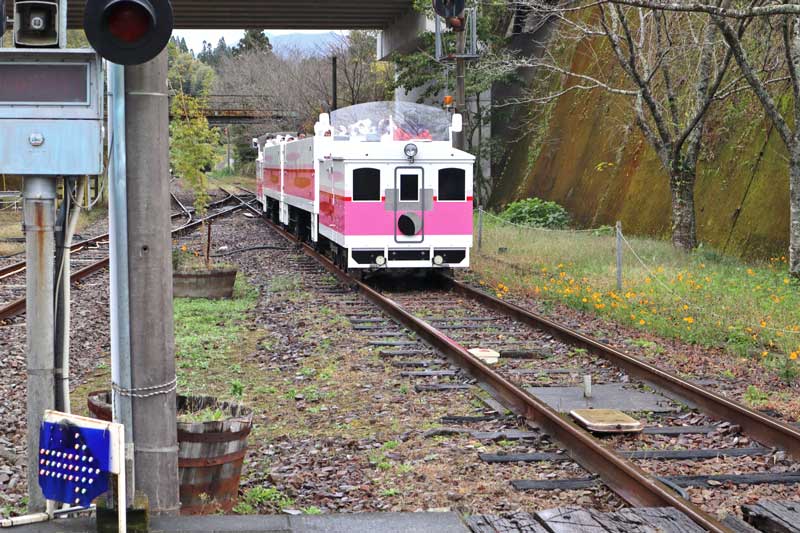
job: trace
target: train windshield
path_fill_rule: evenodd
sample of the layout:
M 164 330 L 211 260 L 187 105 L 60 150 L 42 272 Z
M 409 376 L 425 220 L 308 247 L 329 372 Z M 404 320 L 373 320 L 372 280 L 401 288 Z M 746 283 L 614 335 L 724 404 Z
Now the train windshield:
M 331 121 L 334 131 L 335 140 L 345 140 L 369 142 L 425 140 L 432 141 L 450 141 L 449 130 L 451 123 L 451 115 L 445 110 L 435 107 L 406 102 L 370 102 L 337 110 L 331 113 Z

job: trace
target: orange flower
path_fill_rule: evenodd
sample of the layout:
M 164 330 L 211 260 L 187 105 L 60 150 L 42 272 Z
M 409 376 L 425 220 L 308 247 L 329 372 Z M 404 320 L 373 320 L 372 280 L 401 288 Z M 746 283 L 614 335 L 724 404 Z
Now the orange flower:
M 683 320 L 689 324 L 691 324 L 695 321 L 693 317 L 689 316 L 690 317 L 685 317 Z
M 792 352 L 789 357 L 790 357 L 791 360 L 796 360 L 798 357 L 798 352 Z

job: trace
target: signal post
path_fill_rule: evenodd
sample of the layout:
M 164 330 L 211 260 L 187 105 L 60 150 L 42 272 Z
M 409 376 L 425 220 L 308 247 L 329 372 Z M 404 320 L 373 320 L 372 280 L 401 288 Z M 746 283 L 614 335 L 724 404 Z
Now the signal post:
M 12 15 L 14 48 L 0 50 L 0 173 L 23 175 L 27 273 L 27 333 L 28 389 L 27 421 L 29 510 L 43 512 L 46 504 L 38 483 L 39 432 L 45 410 L 68 411 L 68 346 L 62 355 L 54 334 L 69 330 L 69 324 L 55 324 L 68 302 L 58 302 L 55 288 L 69 283 L 68 277 L 57 277 L 67 269 L 56 263 L 56 235 L 64 235 L 78 209 L 67 211 L 62 220 L 56 220 L 56 186 L 59 179 L 103 174 L 104 69 L 101 57 L 124 67 L 128 86 L 122 91 L 122 67 L 113 67 L 111 83 L 108 147 L 117 202 L 112 202 L 111 229 L 128 228 L 112 242 L 112 359 L 114 416 L 132 438 L 126 449 L 128 470 L 154 513 L 175 514 L 179 508 L 177 460 L 176 397 L 171 279 L 168 154 L 167 61 L 165 48 L 173 28 L 172 9 L 169 0 L 87 0 L 83 27 L 94 49 L 66 50 L 66 0 L 28 0 L 15 3 Z M 5 0 L 0 0 L 0 38 L 6 31 Z M 114 120 L 114 113 L 122 113 L 128 108 L 127 121 Z M 64 265 L 69 265 L 69 250 L 63 250 Z M 57 379 L 67 394 L 58 394 Z
M 83 27 L 91 44 L 104 58 L 115 64 L 110 70 L 109 85 L 116 90 L 110 97 L 112 112 L 125 115 L 111 118 L 111 138 L 116 140 L 111 151 L 113 209 L 111 224 L 119 238 L 111 257 L 112 281 L 112 332 L 118 333 L 112 341 L 113 360 L 116 364 L 113 392 L 114 414 L 126 427 L 129 469 L 136 492 L 147 497 L 149 509 L 156 514 L 175 514 L 179 511 L 176 391 L 172 297 L 171 231 L 169 195 L 169 149 L 166 45 L 172 33 L 173 21 L 172 7 L 168 0 L 87 0 Z

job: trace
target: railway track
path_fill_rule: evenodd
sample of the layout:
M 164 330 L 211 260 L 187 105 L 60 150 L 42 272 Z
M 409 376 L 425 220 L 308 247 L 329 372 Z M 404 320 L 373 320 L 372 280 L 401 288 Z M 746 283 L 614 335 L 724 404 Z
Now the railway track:
M 446 392 L 478 385 L 523 422 L 522 428 L 548 435 L 558 445 L 549 444 L 541 453 L 481 454 L 480 460 L 487 463 L 574 462 L 581 473 L 562 480 L 521 479 L 511 482 L 515 490 L 581 489 L 604 484 L 633 508 L 672 508 L 691 521 L 682 531 L 743 532 L 747 526 L 731 516 L 721 519 L 692 501 L 694 491 L 711 488 L 722 493 L 728 507 L 748 502 L 739 493 L 759 484 L 787 486 L 800 482 L 797 464 L 787 459 L 800 453 L 800 430 L 740 405 L 695 383 L 691 383 L 557 323 L 455 280 L 442 279 L 442 289 L 424 293 L 377 289 L 340 271 L 331 261 L 303 243 L 303 252 L 383 311 L 383 317 L 355 305 L 348 314 L 354 328 L 368 334 L 405 377 L 417 380 L 417 390 Z M 596 387 L 621 385 L 622 395 L 641 395 L 661 405 L 653 410 L 644 408 L 639 413 L 650 420 L 641 436 L 600 439 L 571 422 L 559 407 L 538 397 L 543 378 L 554 392 L 558 386 L 575 388 L 585 375 L 593 375 Z M 466 348 L 490 347 L 504 355 L 501 364 L 489 366 Z M 273 225 L 286 240 L 297 242 L 293 236 Z M 684 450 L 669 449 L 678 441 Z M 727 472 L 736 465 L 737 475 Z
M 110 234 L 106 233 L 101 235 L 75 243 L 70 248 L 71 254 L 76 255 L 88 249 L 95 248 L 101 245 L 107 245 Z M 4 266 L 0 266 L 0 281 L 22 273 L 26 270 L 26 261 L 22 261 Z M 188 208 L 171 192 L 171 197 L 180 210 L 180 213 L 173 214 L 170 218 L 174 221 L 182 217 L 187 217 L 187 223 L 191 222 L 193 218 L 194 208 Z M 232 201 L 234 196 L 230 193 L 226 193 L 226 197 L 220 200 L 209 204 L 208 208 L 213 210 Z
M 72 271 L 71 282 L 81 281 L 106 268 L 109 262 L 108 251 L 108 233 L 88 240 L 77 243 L 72 247 L 71 263 Z M 0 279 L 3 283 L 0 293 L 0 321 L 7 321 L 25 312 L 26 298 L 20 295 L 25 293 L 24 275 L 26 267 L 25 261 L 0 269 Z M 246 207 L 249 197 L 245 199 L 227 192 L 224 198 L 209 204 L 208 209 L 213 212 L 204 218 L 194 220 L 193 209 L 188 209 L 175 198 L 181 212 L 171 215 L 172 222 L 185 217 L 187 221 L 174 228 L 172 234 L 174 238 L 196 230 L 204 223 L 240 210 Z M 226 207 L 230 202 L 236 202 L 234 206 Z

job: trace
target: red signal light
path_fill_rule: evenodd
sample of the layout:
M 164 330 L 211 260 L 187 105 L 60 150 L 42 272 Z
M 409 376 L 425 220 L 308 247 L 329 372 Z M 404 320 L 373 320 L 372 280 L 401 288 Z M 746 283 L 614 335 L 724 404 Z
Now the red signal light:
M 126 43 L 133 44 L 139 41 L 151 31 L 153 20 L 150 12 L 140 4 L 128 1 L 123 1 L 110 6 L 107 16 L 108 29 L 111 35 Z
M 171 0 L 86 0 L 86 7 L 84 13 L 84 30 L 91 45 L 103 58 L 115 63 L 125 65 L 142 64 L 156 57 L 167 46 L 174 24 Z

